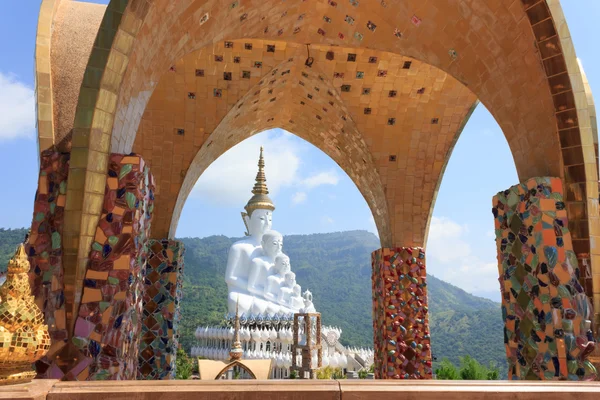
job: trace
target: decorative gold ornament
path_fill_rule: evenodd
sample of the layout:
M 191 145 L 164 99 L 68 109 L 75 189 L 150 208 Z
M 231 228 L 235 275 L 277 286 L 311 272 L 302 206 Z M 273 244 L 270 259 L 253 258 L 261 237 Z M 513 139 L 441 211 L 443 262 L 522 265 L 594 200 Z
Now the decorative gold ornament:
M 266 179 L 264 171 L 264 167 L 265 165 L 263 157 L 263 149 L 261 146 L 260 151 L 260 155 L 258 165 L 259 169 L 256 177 L 256 181 L 252 192 L 254 196 L 250 199 L 245 207 L 248 216 L 251 216 L 253 211 L 257 209 L 265 209 L 274 211 L 275 207 L 272 201 L 268 196 L 269 192 L 266 183 Z
M 32 367 L 33 363 L 43 357 L 47 352 L 50 346 L 50 336 L 41 311 L 34 302 L 34 298 L 31 294 L 28 273 L 30 266 L 23 244 L 20 244 L 13 258 L 9 261 L 6 280 L 0 288 L 0 385 L 30 382 L 36 374 Z
M 234 327 L 234 336 L 232 346 L 229 353 L 230 357 L 230 362 L 239 361 L 243 355 L 243 351 L 240 340 L 239 335 L 240 326 L 238 309 L 239 299 L 237 304 L 236 302 L 236 311 Z

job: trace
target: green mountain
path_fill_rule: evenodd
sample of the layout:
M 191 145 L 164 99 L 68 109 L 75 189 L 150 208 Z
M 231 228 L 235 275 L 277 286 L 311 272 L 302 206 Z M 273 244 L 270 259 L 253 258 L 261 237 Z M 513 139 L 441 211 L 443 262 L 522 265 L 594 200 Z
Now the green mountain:
M 323 323 L 340 327 L 343 331 L 341 340 L 344 345 L 372 347 L 371 270 L 369 254 L 380 246 L 376 236 L 366 231 L 352 231 L 323 234 L 285 236 L 284 251 L 290 256 L 293 271 L 299 284 L 313 293 L 315 306 L 323 314 Z M 439 360 L 446 357 L 455 364 L 459 364 L 459 357 L 469 355 L 485 365 L 492 361 L 500 368 L 501 376 L 506 377 L 506 364 L 504 352 L 500 304 L 474 296 L 458 288 L 429 275 L 428 279 L 430 319 L 433 355 Z M 227 290 L 224 277 L 228 249 L 236 239 L 223 236 L 213 236 L 204 238 L 186 238 L 180 239 L 186 246 L 184 286 L 182 304 L 181 343 L 187 351 L 194 343 L 194 331 L 198 325 L 218 325 L 227 311 Z M 23 240 L 26 229 L 8 230 L 0 229 L 0 265 L 4 268 L 16 245 Z

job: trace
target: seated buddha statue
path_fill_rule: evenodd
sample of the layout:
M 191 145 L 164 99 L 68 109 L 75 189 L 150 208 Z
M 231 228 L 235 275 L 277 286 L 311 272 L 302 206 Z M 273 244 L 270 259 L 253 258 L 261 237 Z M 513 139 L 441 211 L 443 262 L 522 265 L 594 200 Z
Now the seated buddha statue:
M 261 146 L 256 182 L 252 191 L 253 195 L 245 207 L 246 212 L 242 212 L 242 217 L 247 230 L 245 238 L 234 243 L 229 250 L 225 278 L 228 288 L 228 309 L 229 313 L 235 313 L 236 306 L 239 302 L 239 314 L 250 313 L 254 299 L 248 288 L 248 280 L 251 261 L 256 252 L 261 250 L 261 243 L 264 234 L 272 228 L 272 212 L 276 209 L 268 195 L 264 170 L 263 150 Z
M 303 301 L 304 305 L 301 311 L 301 312 L 306 313 L 315 313 L 316 311 L 312 301 L 313 300 L 312 295 L 312 293 L 308 290 L 306 290 L 303 294 Z
M 279 296 L 280 288 L 285 279 L 285 275 L 290 271 L 290 261 L 288 256 L 282 253 L 277 255 L 275 259 L 275 263 L 273 269 L 275 273 L 267 277 L 267 284 L 265 288 L 264 294 L 264 298 L 269 301 L 276 303 Z
M 20 244 L 13 258 L 9 261 L 6 280 L 0 289 L 0 384 L 29 382 L 36 374 L 31 365 L 46 354 L 50 346 L 50 338 L 47 325 L 45 325 L 43 316 L 39 308 L 34 302 L 29 283 L 28 273 L 30 266 L 23 244 Z
M 304 307 L 304 300 L 301 294 L 301 289 L 300 285 L 297 284 L 293 286 L 292 295 L 290 301 L 290 308 L 291 308 L 297 312 L 298 311 Z
M 285 274 L 285 278 L 280 288 L 280 292 L 278 300 L 278 303 L 283 306 L 291 309 L 291 298 L 293 294 L 293 289 L 296 284 L 295 278 L 295 274 L 293 272 L 289 272 Z
M 252 313 L 257 314 L 261 314 L 265 312 L 267 308 L 267 301 L 263 299 L 265 292 L 265 288 L 267 285 L 267 278 L 271 273 L 277 255 L 281 254 L 281 250 L 283 245 L 283 237 L 278 231 L 268 231 L 263 236 L 261 248 L 256 250 L 255 254 L 250 263 L 250 270 L 248 280 L 248 292 L 254 296 L 254 300 L 252 309 Z
M 264 170 L 263 148 L 261 148 L 255 185 L 252 191 L 253 195 L 245 207 L 246 212 L 242 216 L 247 229 L 246 238 L 234 243 L 229 250 L 225 278 L 228 288 L 228 310 L 231 315 L 238 309 L 239 314 L 263 314 L 272 315 L 281 312 L 287 314 L 293 312 L 297 312 L 306 305 L 301 293 L 300 285 L 296 285 L 295 274 L 291 272 L 289 257 L 282 253 L 283 237 L 279 232 L 271 230 L 272 224 L 272 212 L 276 209 L 268 195 Z

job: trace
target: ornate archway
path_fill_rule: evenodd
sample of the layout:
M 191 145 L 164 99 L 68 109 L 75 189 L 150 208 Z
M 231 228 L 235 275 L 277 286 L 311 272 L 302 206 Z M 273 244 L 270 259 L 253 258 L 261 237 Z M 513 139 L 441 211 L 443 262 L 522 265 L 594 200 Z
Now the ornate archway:
M 524 0 L 509 5 L 499 1 L 483 4 L 450 0 L 433 5 L 414 0 L 398 3 L 376 0 L 263 1 L 260 5 L 239 1 L 112 0 L 108 7 L 76 5 L 65 0 L 44 0 L 40 15 L 40 27 L 59 20 L 53 33 L 40 28 L 37 56 L 38 104 L 51 112 L 39 113 L 39 150 L 56 149 L 42 153 L 42 168 L 50 168 L 58 157 L 69 169 L 41 192 L 63 187 L 64 226 L 55 222 L 62 241 L 62 253 L 52 260 L 52 275 L 64 283 L 64 304 L 57 305 L 59 340 L 75 338 L 76 346 L 67 353 L 97 360 L 104 352 L 90 349 L 90 337 L 116 348 L 120 342 L 104 330 L 111 320 L 99 304 L 93 312 L 88 303 L 106 303 L 119 309 L 115 293 L 130 298 L 122 274 L 114 272 L 117 288 L 106 294 L 90 283 L 117 269 L 94 258 L 119 256 L 134 260 L 142 251 L 107 227 L 113 223 L 115 205 L 137 235 L 151 235 L 145 222 L 153 212 L 152 238 L 173 237 L 181 209 L 198 175 L 224 151 L 256 132 L 273 127 L 291 130 L 331 156 L 355 182 L 373 212 L 384 248 L 374 258 L 376 331 L 384 332 L 394 321 L 389 310 L 404 293 L 383 283 L 396 259 L 424 270 L 424 264 L 405 252 L 423 253 L 429 220 L 443 171 L 455 141 L 477 101 L 481 101 L 498 121 L 510 146 L 521 182 L 555 176 L 563 184 L 547 189 L 564 203 L 564 244 L 595 277 L 599 274 L 595 243 L 598 237 L 598 174 L 597 141 L 592 102 L 568 35 L 559 2 Z M 48 77 L 47 66 L 63 65 L 66 53 L 58 51 L 66 39 L 61 33 L 84 8 L 91 22 L 78 30 L 81 54 L 90 54 L 88 63 Z M 378 375 L 394 377 L 406 369 L 384 354 L 386 336 L 377 339 L 381 364 L 393 368 Z M 427 341 L 426 303 L 417 297 L 420 323 L 419 340 Z M 600 288 L 589 282 L 586 293 L 600 309 Z M 131 175 L 129 202 L 123 199 L 121 180 Z M 507 310 L 519 303 L 505 286 Z M 74 82 L 82 82 L 78 95 L 69 95 Z M 500 220 L 497 232 L 500 250 L 504 226 Z M 414 360 L 428 362 L 427 350 Z M 308 56 L 314 59 L 310 67 L 304 64 Z M 110 351 L 110 357 L 119 358 L 118 351 Z M 509 205 L 518 209 L 522 199 Z

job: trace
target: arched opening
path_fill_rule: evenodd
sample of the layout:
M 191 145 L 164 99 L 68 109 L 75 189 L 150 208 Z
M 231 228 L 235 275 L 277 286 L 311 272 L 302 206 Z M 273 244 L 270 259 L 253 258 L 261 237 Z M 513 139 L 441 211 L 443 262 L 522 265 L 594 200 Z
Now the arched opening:
M 490 194 L 495 193 L 514 184 L 518 179 L 511 152 L 505 138 L 493 117 L 483 105 L 478 105 L 462 132 L 448 161 L 435 203 L 426 244 L 428 261 L 427 272 L 431 275 L 429 297 L 430 308 L 433 316 L 430 320 L 433 353 L 437 360 L 436 367 L 445 358 L 458 367 L 460 363 L 460 357 L 469 356 L 486 367 L 491 361 L 499 370 L 501 379 L 507 379 L 506 351 L 504 347 L 500 288 L 498 280 L 498 268 L 496 238 L 491 212 Z M 437 279 L 450 284 L 439 290 Z
M 270 195 L 276 206 L 273 216 L 273 229 L 284 234 L 283 252 L 289 256 L 292 270 L 296 275 L 296 282 L 313 293 L 317 310 L 323 313 L 326 324 L 337 326 L 348 335 L 340 341 L 351 353 L 360 348 L 372 348 L 370 253 L 380 245 L 373 216 L 364 198 L 348 175 L 324 152 L 292 133 L 276 129 L 259 133 L 241 142 L 226 152 L 209 166 L 200 177 L 185 204 L 176 236 L 186 247 L 186 275 L 184 285 L 185 295 L 182 300 L 182 313 L 180 342 L 185 349 L 196 345 L 190 334 L 199 327 L 219 325 L 227 311 L 227 289 L 224 278 L 228 247 L 243 235 L 245 228 L 240 218 L 240 211 L 251 196 L 250 190 L 254 182 L 259 148 L 264 146 L 265 172 Z M 242 342 L 242 348 L 247 349 L 245 356 L 251 358 L 261 351 L 276 353 L 272 377 L 285 380 L 289 373 L 289 361 L 276 359 L 290 354 L 290 342 L 279 339 L 273 340 L 250 339 Z M 343 307 L 339 307 L 339 298 L 347 298 Z M 352 370 L 360 369 L 360 363 L 351 364 Z M 331 354 L 341 354 L 339 349 L 331 348 Z M 223 181 L 231 182 L 231 186 L 221 185 Z

